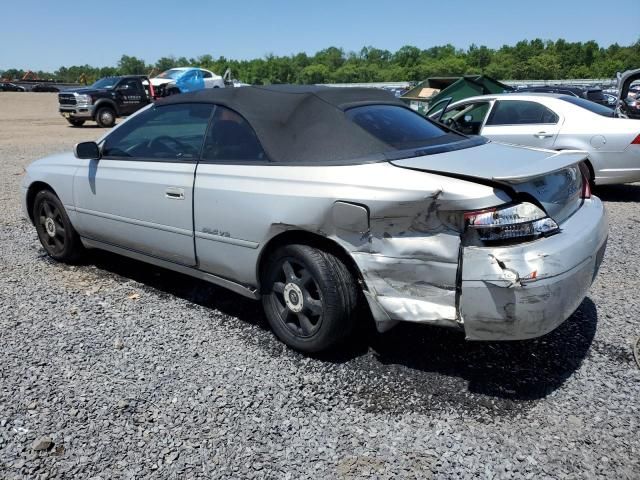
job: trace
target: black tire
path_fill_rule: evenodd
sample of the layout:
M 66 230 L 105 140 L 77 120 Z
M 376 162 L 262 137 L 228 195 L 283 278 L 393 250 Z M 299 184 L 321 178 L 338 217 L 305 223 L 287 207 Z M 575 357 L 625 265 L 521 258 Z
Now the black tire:
M 95 120 L 100 127 L 106 128 L 110 128 L 114 126 L 116 119 L 116 112 L 110 107 L 102 107 L 97 110 L 95 117 Z
M 68 119 L 67 118 L 68 123 L 73 126 L 75 127 L 79 127 L 83 126 L 85 122 L 84 120 Z
M 318 352 L 336 347 L 350 334 L 355 323 L 355 312 L 358 297 L 356 283 L 344 263 L 332 254 L 306 245 L 287 245 L 277 250 L 269 260 L 263 276 L 263 292 L 262 301 L 264 310 L 272 329 L 278 338 L 292 348 L 306 353 Z
M 167 93 L 167 96 L 177 95 L 181 93 L 181 91 L 177 88 L 173 87 L 175 88 L 170 88 Z
M 32 214 L 40 242 L 49 256 L 59 261 L 67 263 L 75 263 L 80 259 L 84 251 L 80 238 L 71 223 L 62 204 L 56 195 L 48 190 L 42 190 L 35 195 Z

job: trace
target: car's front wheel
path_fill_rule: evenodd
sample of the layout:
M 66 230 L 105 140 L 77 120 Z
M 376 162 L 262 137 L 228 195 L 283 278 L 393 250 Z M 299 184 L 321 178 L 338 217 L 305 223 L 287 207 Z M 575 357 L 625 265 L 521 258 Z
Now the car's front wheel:
M 71 223 L 62 204 L 56 195 L 48 190 L 42 190 L 35 195 L 32 214 L 39 239 L 47 254 L 58 261 L 73 263 L 80 258 L 84 250 L 80 238 Z
M 355 311 L 358 298 L 356 284 L 353 277 L 343 262 L 333 254 L 305 245 L 287 245 L 277 250 L 268 263 L 263 276 L 263 293 L 262 300 L 265 313 L 274 333 L 285 343 L 294 349 L 306 352 L 319 352 L 336 346 L 349 335 L 355 322 Z

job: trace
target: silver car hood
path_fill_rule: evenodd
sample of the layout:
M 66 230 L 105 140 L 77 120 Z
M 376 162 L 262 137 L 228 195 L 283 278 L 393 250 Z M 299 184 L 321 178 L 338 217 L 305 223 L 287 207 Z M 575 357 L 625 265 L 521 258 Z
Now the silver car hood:
M 566 151 L 558 152 L 540 149 L 528 148 L 494 142 L 490 142 L 480 146 L 438 154 L 395 160 L 390 161 L 396 166 L 418 170 L 464 177 L 470 177 L 512 184 L 524 182 L 559 170 L 584 160 L 587 156 L 586 152 L 576 151 Z

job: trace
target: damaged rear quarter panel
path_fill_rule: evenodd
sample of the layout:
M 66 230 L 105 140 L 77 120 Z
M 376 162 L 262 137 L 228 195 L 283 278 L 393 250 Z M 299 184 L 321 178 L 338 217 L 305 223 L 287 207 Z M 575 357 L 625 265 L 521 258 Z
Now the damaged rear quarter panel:
M 435 324 L 446 326 L 458 326 L 458 317 L 456 304 L 461 236 L 463 232 L 462 212 L 466 210 L 484 208 L 509 201 L 505 194 L 486 186 L 426 173 L 407 170 L 407 173 L 423 180 L 430 178 L 439 183 L 423 191 L 412 200 L 386 204 L 371 210 L 369 240 L 365 250 L 354 251 L 352 255 L 361 271 L 368 288 L 367 297 L 375 315 L 374 301 L 387 317 L 376 318 L 379 329 L 383 330 L 400 320 Z
M 247 285 L 259 286 L 260 254 L 272 238 L 291 230 L 310 232 L 335 241 L 353 258 L 362 275 L 365 285 L 365 293 L 380 327 L 401 320 L 457 325 L 456 294 L 460 246 L 462 211 L 489 207 L 509 201 L 506 194 L 487 186 L 430 173 L 414 171 L 381 162 L 363 165 L 308 167 L 225 165 L 201 165 L 198 169 L 195 196 L 200 199 L 195 205 L 196 248 L 201 268 Z M 228 237 L 212 240 L 201 238 L 197 234 L 213 228 L 228 232 Z M 236 214 L 243 211 L 241 222 Z

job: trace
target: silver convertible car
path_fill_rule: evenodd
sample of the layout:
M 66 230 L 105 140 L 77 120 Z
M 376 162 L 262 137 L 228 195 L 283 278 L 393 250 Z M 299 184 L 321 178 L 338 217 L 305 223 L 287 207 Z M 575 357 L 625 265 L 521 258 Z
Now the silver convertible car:
M 391 94 L 376 89 L 277 86 L 206 90 L 166 98 L 138 112 L 97 141 L 77 144 L 75 152 L 48 156 L 29 165 L 23 184 L 23 206 L 48 254 L 59 261 L 75 262 L 87 247 L 103 249 L 210 281 L 261 302 L 273 332 L 294 349 L 310 352 L 332 348 L 348 337 L 356 320 L 357 303 L 365 301 L 380 332 L 404 321 L 458 328 L 471 340 L 511 340 L 538 337 L 554 329 L 573 313 L 587 293 L 604 254 L 608 230 L 605 210 L 585 180 L 584 152 L 535 150 L 492 143 L 481 137 L 469 138 L 416 114 Z

